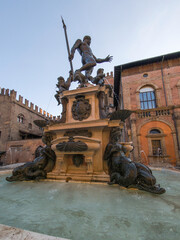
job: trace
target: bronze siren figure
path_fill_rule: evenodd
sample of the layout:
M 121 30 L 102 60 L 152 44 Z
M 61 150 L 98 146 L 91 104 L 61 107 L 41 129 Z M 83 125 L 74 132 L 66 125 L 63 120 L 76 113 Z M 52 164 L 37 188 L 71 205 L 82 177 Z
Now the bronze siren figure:
M 114 127 L 111 129 L 110 136 L 110 140 L 106 147 L 104 154 L 104 160 L 107 161 L 110 178 L 110 182 L 109 183 L 110 185 L 114 184 L 118 184 L 127 188 L 131 186 L 145 191 L 157 194 L 161 194 L 165 193 L 166 190 L 163 188 L 158 184 L 156 184 L 156 179 L 153 175 L 151 169 L 146 166 L 146 165 L 133 161 L 128 157 L 126 155 L 127 151 L 128 151 L 126 147 L 122 145 L 121 146 L 120 139 L 122 130 L 118 127 Z

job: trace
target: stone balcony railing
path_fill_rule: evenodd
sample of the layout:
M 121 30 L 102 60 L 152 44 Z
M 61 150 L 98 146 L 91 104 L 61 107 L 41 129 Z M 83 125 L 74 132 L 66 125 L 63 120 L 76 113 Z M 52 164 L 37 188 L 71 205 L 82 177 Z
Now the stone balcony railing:
M 143 110 L 136 110 L 135 113 L 137 118 L 140 119 L 145 118 L 156 117 L 163 116 L 167 116 L 172 114 L 172 111 L 173 107 L 171 106 L 167 107 L 164 107 L 151 109 Z

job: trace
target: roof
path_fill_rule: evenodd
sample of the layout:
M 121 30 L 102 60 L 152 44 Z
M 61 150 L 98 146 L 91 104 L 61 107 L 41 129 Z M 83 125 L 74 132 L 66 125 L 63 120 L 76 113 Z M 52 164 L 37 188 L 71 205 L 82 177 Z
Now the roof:
M 134 67 L 139 66 L 145 65 L 147 64 L 151 64 L 157 62 L 161 62 L 163 58 L 163 60 L 168 60 L 176 58 L 179 58 L 180 56 L 180 51 L 178 52 L 166 54 L 159 56 L 151 58 L 140 60 L 133 62 L 128 63 L 117 66 L 115 66 L 115 70 L 121 69 L 123 70 Z

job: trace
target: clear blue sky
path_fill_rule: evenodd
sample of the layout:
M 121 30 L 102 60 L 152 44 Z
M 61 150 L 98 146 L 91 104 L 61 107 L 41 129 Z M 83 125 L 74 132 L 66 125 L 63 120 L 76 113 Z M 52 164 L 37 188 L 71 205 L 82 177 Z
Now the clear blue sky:
M 113 61 L 110 63 L 104 63 L 100 65 L 108 72 L 113 71 L 115 66 L 129 62 L 174 52 L 180 51 L 180 0 L 70 0 L 0 0 L 0 29 L 1 33 L 0 42 L 0 87 L 5 88 L 14 89 L 22 96 L 50 113 L 54 115 L 60 115 L 60 110 L 54 97 L 57 78 L 61 75 L 66 79 L 70 69 L 68 59 L 63 29 L 60 16 L 62 15 L 67 26 L 70 48 L 73 45 L 76 39 L 81 38 L 85 35 L 90 35 L 92 39 L 91 47 L 95 56 L 103 58 L 109 54 L 113 55 Z M 73 61 L 74 69 L 78 69 L 81 65 L 80 56 L 77 52 Z M 94 70 L 93 75 L 95 75 L 98 66 Z

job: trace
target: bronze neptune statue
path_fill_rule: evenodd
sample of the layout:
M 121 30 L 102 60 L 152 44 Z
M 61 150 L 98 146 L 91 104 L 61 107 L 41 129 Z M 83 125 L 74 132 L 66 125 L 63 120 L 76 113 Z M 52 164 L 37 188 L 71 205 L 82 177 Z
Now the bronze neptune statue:
M 92 81 L 93 78 L 91 76 L 94 66 L 96 66 L 97 63 L 110 62 L 112 61 L 112 56 L 108 55 L 107 57 L 103 59 L 97 58 L 95 57 L 90 47 L 91 41 L 91 37 L 89 36 L 85 36 L 83 39 L 83 41 L 79 39 L 75 42 L 71 50 L 71 53 L 69 57 L 70 62 L 74 57 L 75 50 L 77 49 L 79 53 L 82 57 L 82 62 L 83 66 L 80 69 L 76 70 L 76 74 L 78 72 L 85 71 L 85 76 L 88 80 Z

